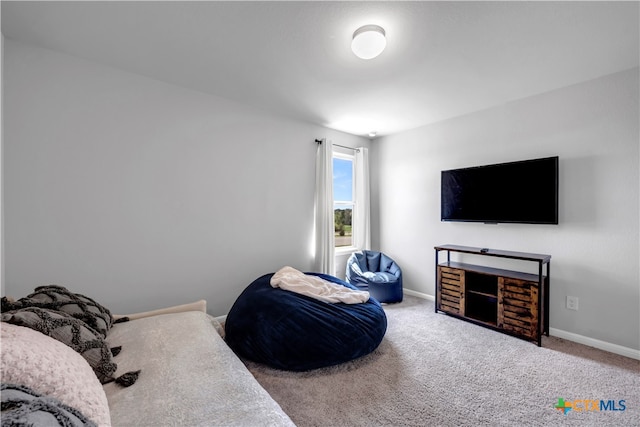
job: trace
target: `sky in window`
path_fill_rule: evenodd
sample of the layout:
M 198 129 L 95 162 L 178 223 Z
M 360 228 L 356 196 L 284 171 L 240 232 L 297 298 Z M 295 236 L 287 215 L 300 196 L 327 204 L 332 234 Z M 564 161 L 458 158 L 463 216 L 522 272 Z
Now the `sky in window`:
M 353 187 L 353 175 L 352 170 L 353 166 L 353 162 L 350 160 L 335 158 L 333 160 L 333 182 L 334 200 L 339 201 L 349 201 L 353 200 L 353 193 L 352 195 Z

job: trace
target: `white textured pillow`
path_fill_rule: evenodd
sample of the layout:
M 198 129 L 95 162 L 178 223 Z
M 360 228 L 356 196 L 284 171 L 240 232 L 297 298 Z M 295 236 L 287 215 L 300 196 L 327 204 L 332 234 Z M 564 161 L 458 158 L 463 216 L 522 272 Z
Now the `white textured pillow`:
M 0 356 L 1 360 L 1 382 L 26 386 L 37 392 L 56 398 L 61 402 L 76 409 L 100 426 L 111 426 L 108 404 L 104 390 L 87 361 L 71 348 L 52 338 L 26 327 L 18 326 L 0 321 L 2 351 Z

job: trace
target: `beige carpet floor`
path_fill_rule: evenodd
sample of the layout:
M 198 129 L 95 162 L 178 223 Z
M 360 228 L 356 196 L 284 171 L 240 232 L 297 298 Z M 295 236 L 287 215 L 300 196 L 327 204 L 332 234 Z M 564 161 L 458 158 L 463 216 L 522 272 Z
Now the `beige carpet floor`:
M 250 371 L 299 427 L 316 426 L 501 426 L 640 426 L 640 361 L 609 353 L 553 337 L 544 337 L 542 347 L 434 311 L 433 302 L 406 295 L 403 303 L 384 305 L 388 320 L 388 330 L 379 348 L 369 355 L 342 365 L 300 373 L 281 371 L 245 360 Z M 572 402 L 580 400 L 615 401 L 615 409 L 623 409 L 619 401 L 624 400 L 625 410 L 570 411 L 566 414 L 555 408 L 559 398 Z

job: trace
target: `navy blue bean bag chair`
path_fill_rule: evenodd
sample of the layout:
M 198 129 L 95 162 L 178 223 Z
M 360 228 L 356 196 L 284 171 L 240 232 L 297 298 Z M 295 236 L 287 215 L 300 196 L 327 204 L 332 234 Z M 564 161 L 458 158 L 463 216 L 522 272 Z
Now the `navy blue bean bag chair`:
M 291 371 L 305 371 L 340 364 L 368 354 L 377 348 L 384 336 L 387 326 L 386 314 L 379 302 L 371 298 L 367 302 L 358 304 L 328 303 L 303 295 L 271 286 L 270 280 L 274 272 L 258 278 L 245 289 L 235 302 L 227 316 L 225 323 L 225 340 L 238 356 L 279 369 Z M 315 275 L 324 279 L 354 289 L 358 289 L 333 276 L 315 273 L 305 273 Z
M 354 252 L 347 261 L 345 276 L 348 283 L 354 285 L 357 289 L 369 291 L 372 298 L 384 303 L 394 303 L 401 302 L 403 298 L 403 284 L 401 268 L 395 262 L 395 261 L 383 253 L 374 251 L 364 250 L 360 252 Z

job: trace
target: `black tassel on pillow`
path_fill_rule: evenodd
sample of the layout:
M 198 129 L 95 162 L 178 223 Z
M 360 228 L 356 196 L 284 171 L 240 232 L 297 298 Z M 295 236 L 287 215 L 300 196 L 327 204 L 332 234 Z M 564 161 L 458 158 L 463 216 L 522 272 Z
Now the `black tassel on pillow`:
M 23 308 L 23 304 L 21 302 L 15 301 L 12 299 L 5 296 L 3 297 L 2 297 L 0 302 L 1 304 L 0 311 L 2 312 L 6 312 L 16 310 L 22 308 Z
M 142 370 L 136 370 L 138 371 L 134 371 L 128 372 L 115 379 L 115 382 L 119 385 L 124 387 L 128 387 L 134 384 L 137 380 L 141 371 Z
M 118 346 L 110 348 L 111 353 L 113 357 L 117 356 L 121 351 L 122 350 L 122 346 Z
M 134 371 L 128 372 L 124 374 L 117 378 L 112 377 L 101 383 L 104 385 L 113 382 L 123 387 L 128 387 L 134 384 L 137 380 L 141 371 L 141 370 Z
M 114 321 L 113 323 L 115 324 L 119 323 L 128 322 L 130 320 L 129 317 L 125 317 L 127 316 L 120 318 Z

